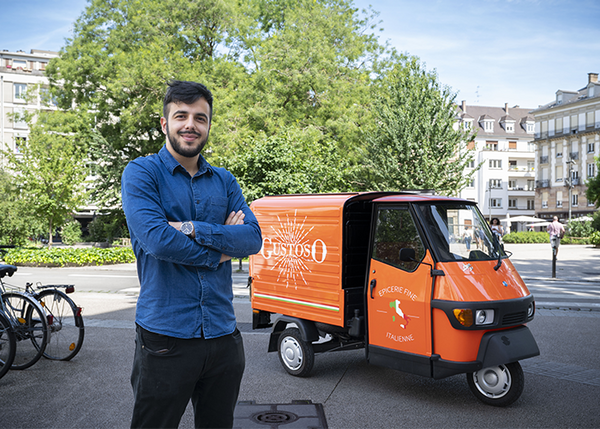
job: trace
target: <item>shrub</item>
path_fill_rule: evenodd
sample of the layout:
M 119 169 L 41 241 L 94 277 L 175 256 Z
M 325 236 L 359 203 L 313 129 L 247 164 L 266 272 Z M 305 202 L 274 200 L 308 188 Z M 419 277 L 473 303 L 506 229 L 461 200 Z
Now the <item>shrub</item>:
M 592 244 L 596 246 L 600 246 L 600 231 L 596 231 L 592 233 L 589 238 L 590 244 Z
M 592 222 L 590 221 L 580 221 L 572 220 L 568 222 L 566 230 L 569 236 L 574 237 L 589 237 L 593 231 Z
M 73 220 L 66 223 L 61 229 L 61 234 L 62 242 L 67 245 L 72 245 L 78 242 L 81 242 L 82 238 L 81 225 L 77 220 Z
M 90 247 L 88 248 L 31 248 L 9 249 L 3 259 L 5 263 L 13 265 L 30 266 L 49 266 L 54 267 L 75 266 L 98 265 L 136 262 L 132 247 L 108 248 L 98 248 Z
M 544 232 L 515 232 L 507 234 L 503 238 L 504 243 L 549 243 L 549 237 L 548 233 Z
M 120 210 L 109 211 L 107 214 L 97 216 L 88 226 L 89 234 L 90 234 L 89 241 L 98 242 L 111 242 L 116 238 L 129 238 L 129 232 L 126 223 L 124 213 Z

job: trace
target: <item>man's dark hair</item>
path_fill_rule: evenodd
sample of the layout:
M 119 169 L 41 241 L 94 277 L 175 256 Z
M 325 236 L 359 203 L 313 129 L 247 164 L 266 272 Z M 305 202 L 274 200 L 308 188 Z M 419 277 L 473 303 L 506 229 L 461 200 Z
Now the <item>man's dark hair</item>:
M 198 99 L 203 98 L 206 100 L 210 108 L 210 119 L 212 119 L 212 113 L 213 97 L 211 92 L 205 85 L 196 82 L 173 80 L 168 83 L 168 88 L 163 101 L 163 116 L 167 119 L 169 111 L 168 106 L 171 103 L 180 103 L 191 104 L 195 103 Z

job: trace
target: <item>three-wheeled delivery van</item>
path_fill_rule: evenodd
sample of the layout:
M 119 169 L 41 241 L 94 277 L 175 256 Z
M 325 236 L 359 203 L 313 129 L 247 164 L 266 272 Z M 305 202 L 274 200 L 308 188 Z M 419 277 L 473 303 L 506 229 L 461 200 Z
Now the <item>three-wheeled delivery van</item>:
M 367 362 L 435 379 L 466 373 L 468 383 L 474 395 L 487 404 L 505 406 L 515 401 L 523 391 L 524 379 L 519 360 L 539 355 L 539 349 L 526 323 L 534 319 L 534 299 L 488 226 L 474 202 L 422 192 L 372 193 L 272 196 L 254 201 L 251 206 L 262 228 L 263 244 L 261 251 L 250 258 L 250 279 L 254 329 L 273 326 L 267 351 L 278 351 L 280 362 L 289 374 L 306 377 L 313 367 L 315 353 L 365 347 Z M 271 314 L 279 316 L 271 322 Z

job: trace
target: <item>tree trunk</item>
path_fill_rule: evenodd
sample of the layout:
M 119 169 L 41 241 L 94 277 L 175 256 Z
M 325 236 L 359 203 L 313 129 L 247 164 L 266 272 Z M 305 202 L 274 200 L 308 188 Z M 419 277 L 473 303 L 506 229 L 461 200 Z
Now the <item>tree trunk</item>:
M 49 227 L 49 234 L 48 245 L 48 249 L 50 249 L 52 245 L 52 236 L 53 238 L 52 229 L 52 220 L 50 220 Z

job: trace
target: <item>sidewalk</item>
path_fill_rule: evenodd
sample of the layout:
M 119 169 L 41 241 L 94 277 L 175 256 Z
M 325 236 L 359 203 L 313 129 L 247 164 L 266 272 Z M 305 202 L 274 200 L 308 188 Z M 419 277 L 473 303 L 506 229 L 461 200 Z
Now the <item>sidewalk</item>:
M 533 244 L 513 244 L 505 243 L 505 250 L 512 253 L 510 259 L 523 279 L 572 281 L 583 282 L 600 282 L 600 249 L 590 245 L 561 245 L 557 256 L 556 271 L 556 278 L 552 279 L 552 251 L 549 243 Z

